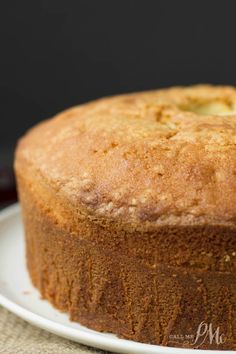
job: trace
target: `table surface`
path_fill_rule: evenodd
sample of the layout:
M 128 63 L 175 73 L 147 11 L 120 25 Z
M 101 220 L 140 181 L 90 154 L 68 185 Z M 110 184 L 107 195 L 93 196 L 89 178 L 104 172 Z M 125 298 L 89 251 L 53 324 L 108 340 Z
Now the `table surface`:
M 76 353 L 89 354 L 106 354 L 107 352 L 87 347 L 59 337 L 55 335 L 33 326 L 7 311 L 7 310 L 0 306 L 0 353 L 3 354 L 72 354 Z

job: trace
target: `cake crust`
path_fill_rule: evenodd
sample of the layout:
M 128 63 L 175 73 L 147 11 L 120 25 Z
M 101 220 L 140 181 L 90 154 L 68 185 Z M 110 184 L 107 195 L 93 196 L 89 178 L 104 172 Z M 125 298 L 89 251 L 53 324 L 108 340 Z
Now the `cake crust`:
M 19 142 L 16 153 L 15 167 L 26 235 L 28 269 L 34 284 L 40 290 L 41 294 L 58 308 L 69 313 L 72 319 L 99 331 L 110 331 L 122 337 L 148 343 L 186 347 L 217 349 L 236 349 L 236 343 L 236 172 L 236 89 L 229 87 L 213 87 L 206 84 L 187 88 L 176 88 L 117 96 L 100 100 L 70 109 L 31 129 Z M 215 330 L 219 327 L 224 336 L 224 342 L 220 343 L 206 341 L 194 343 L 193 339 L 201 322 L 212 324 Z
M 227 223 L 235 226 L 236 218 L 236 166 L 236 90 L 229 87 L 198 86 L 190 88 L 177 88 L 118 96 L 103 99 L 70 109 L 30 130 L 21 140 L 18 147 L 16 164 L 20 163 L 25 169 L 29 168 L 31 173 L 39 174 L 52 187 L 59 191 L 84 213 L 99 219 L 110 218 L 140 228 L 152 228 L 159 224 Z M 212 112 L 215 104 L 217 114 L 205 115 L 193 112 L 207 106 Z

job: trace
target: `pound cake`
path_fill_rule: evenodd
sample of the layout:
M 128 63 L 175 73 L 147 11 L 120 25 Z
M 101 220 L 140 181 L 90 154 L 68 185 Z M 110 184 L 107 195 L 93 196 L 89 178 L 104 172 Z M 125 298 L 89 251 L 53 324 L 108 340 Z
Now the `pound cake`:
M 114 333 L 120 337 L 145 343 L 169 346 L 208 349 L 236 349 L 236 89 L 231 87 L 203 85 L 182 87 L 122 95 L 102 99 L 72 108 L 34 127 L 19 141 L 16 153 L 15 168 L 25 230 L 28 270 L 33 283 L 39 290 L 42 296 L 60 310 L 69 313 L 71 319 L 98 331 Z

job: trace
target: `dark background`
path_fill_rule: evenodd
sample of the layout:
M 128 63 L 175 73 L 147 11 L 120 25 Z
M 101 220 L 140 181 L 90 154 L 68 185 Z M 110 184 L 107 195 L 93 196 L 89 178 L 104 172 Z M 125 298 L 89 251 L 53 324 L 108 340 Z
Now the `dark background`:
M 232 0 L 223 1 L 205 0 L 135 0 L 61 0 L 13 1 L 1 1 L 0 20 L 0 108 L 1 125 L 0 132 L 0 166 L 12 166 L 12 153 L 17 139 L 28 128 L 40 120 L 49 117 L 70 106 L 102 96 L 125 92 L 163 87 L 173 85 L 182 85 L 205 82 L 220 84 L 236 84 L 235 66 L 236 60 L 236 2 Z

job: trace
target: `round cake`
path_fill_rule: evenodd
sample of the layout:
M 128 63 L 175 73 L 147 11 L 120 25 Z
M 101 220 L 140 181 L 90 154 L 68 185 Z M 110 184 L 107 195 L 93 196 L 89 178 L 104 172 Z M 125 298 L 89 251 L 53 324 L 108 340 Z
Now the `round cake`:
M 28 269 L 33 283 L 39 290 L 43 298 L 48 300 L 57 308 L 70 314 L 70 319 L 96 330 L 114 333 L 120 337 L 146 343 L 180 347 L 216 349 L 236 349 L 236 89 L 231 87 L 200 85 L 191 87 L 181 87 L 123 95 L 102 99 L 72 108 L 32 128 L 19 142 L 16 153 L 15 168 L 26 236 L 27 260 Z

